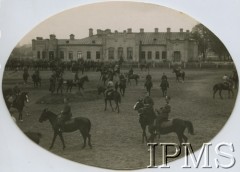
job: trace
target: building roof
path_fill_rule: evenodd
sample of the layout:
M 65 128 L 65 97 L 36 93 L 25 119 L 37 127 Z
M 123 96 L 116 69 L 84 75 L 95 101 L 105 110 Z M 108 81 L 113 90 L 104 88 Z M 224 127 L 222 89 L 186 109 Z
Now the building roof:
M 68 44 L 75 45 L 81 44 L 82 45 L 92 45 L 96 44 L 97 45 L 101 45 L 102 43 L 102 38 L 96 35 L 93 36 L 89 37 L 88 37 L 81 39 L 76 39 L 70 40 L 72 39 L 58 39 L 58 44 L 60 45 L 64 45 Z
M 158 33 L 152 32 L 146 32 L 142 33 L 112 33 L 104 34 L 105 37 L 106 35 L 106 38 L 112 38 L 117 39 L 121 37 L 130 38 L 132 38 L 136 40 L 137 41 L 142 41 L 142 45 L 152 45 L 156 44 L 157 45 L 162 44 L 160 45 L 165 45 L 167 41 L 167 39 L 172 40 L 182 40 L 189 39 L 189 33 L 185 32 L 168 32 L 170 33 L 164 32 L 156 32 Z M 97 35 L 98 34 L 81 39 L 58 39 L 58 44 L 61 45 L 68 45 L 66 44 L 73 45 L 102 45 L 103 41 L 102 39 L 103 35 Z

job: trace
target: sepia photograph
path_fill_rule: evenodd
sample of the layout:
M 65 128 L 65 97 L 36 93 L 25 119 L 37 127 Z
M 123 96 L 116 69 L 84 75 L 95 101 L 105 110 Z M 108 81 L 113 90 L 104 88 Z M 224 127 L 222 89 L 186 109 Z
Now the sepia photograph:
M 182 143 L 190 143 L 194 151 L 201 149 L 202 145 L 212 140 L 222 129 L 232 114 L 238 92 L 238 74 L 233 60 L 228 50 L 218 37 L 208 28 L 198 21 L 183 13 L 163 6 L 137 2 L 105 2 L 81 6 L 66 10 L 47 19 L 39 24 L 23 37 L 12 51 L 4 68 L 2 84 L 2 92 L 9 115 L 17 126 L 30 140 L 48 151 L 66 159 L 86 165 L 108 169 L 120 170 L 145 169 L 149 164 L 148 143 L 174 143 L 181 146 Z M 161 165 L 161 148 L 156 150 L 157 165 Z M 170 147 L 169 152 L 174 154 L 175 149 Z M 180 156 L 169 161 L 173 161 L 184 156 Z

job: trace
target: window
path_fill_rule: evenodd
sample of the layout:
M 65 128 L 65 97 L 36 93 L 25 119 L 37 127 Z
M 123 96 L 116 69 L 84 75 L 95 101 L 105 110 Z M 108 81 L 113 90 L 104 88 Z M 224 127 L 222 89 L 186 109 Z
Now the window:
M 133 59 L 133 48 L 132 47 L 128 47 L 127 50 L 127 59 L 129 60 Z
M 120 47 L 118 49 L 118 59 L 122 59 L 123 57 L 123 49 L 124 48 Z
M 110 49 L 109 47 L 108 54 L 108 59 L 114 59 L 114 48 L 112 46 Z
M 167 60 L 167 53 L 168 52 L 164 51 L 162 53 L 162 60 L 165 61 Z
M 41 58 L 41 54 L 40 51 L 37 51 L 37 58 L 40 59 Z
M 50 51 L 49 54 L 49 60 L 53 60 L 54 58 L 54 51 Z
M 73 52 L 71 50 L 69 53 L 68 59 L 69 57 L 69 60 L 73 60 Z
M 89 51 L 87 51 L 87 59 L 91 59 L 91 52 Z
M 174 51 L 173 60 L 175 62 L 180 62 L 181 60 L 181 55 L 180 51 Z
M 101 55 L 100 56 L 100 51 L 96 51 L 96 59 L 100 59 Z
M 46 57 L 46 52 L 44 51 L 42 51 L 42 59 L 45 59 Z
M 146 51 L 142 51 L 141 54 L 141 59 L 145 59 L 144 60 L 146 59 L 145 52 Z
M 159 61 L 160 57 L 159 51 L 156 51 L 155 55 L 155 59 L 158 59 Z
M 82 57 L 82 53 L 83 52 L 79 51 L 77 53 L 77 59 L 81 59 Z
M 64 59 L 64 51 L 60 51 L 60 59 Z
M 151 60 L 152 58 L 152 52 L 150 51 L 148 51 L 148 60 Z

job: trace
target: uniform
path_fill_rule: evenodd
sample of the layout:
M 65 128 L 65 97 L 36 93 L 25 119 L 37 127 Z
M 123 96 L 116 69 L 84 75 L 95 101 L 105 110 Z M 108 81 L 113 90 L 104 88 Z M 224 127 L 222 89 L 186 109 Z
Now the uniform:
M 71 107 L 69 103 L 66 103 L 62 112 L 61 111 L 61 116 L 59 120 L 59 126 L 62 127 L 63 127 L 63 126 L 66 121 L 71 119 L 72 115 L 71 111 Z
M 158 113 L 155 123 L 157 131 L 158 130 L 162 127 L 161 126 L 162 122 L 167 121 L 168 121 L 169 115 L 169 114 L 171 111 L 171 107 L 169 103 L 167 102 L 164 107 L 160 108 L 160 111 L 159 109 Z
M 105 92 L 105 96 L 111 95 L 110 94 L 113 90 L 114 92 L 114 87 L 113 89 L 114 85 L 113 81 L 109 81 L 107 85 L 107 88 Z

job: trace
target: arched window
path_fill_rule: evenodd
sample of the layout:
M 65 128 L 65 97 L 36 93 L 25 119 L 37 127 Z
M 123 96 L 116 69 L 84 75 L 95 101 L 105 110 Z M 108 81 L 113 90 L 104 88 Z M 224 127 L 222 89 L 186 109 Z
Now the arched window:
M 112 47 L 111 46 L 108 50 L 108 59 L 114 59 L 114 48 Z

